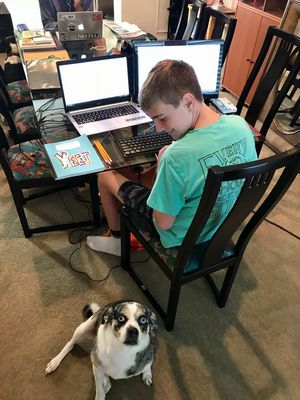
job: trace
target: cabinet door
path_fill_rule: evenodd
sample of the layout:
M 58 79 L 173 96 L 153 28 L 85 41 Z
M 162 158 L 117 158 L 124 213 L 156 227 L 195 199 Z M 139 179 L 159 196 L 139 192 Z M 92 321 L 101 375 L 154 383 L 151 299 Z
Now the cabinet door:
M 245 7 L 238 5 L 236 14 L 237 24 L 232 43 L 231 44 L 226 63 L 223 82 L 224 87 L 237 96 L 239 96 L 244 86 L 250 70 L 250 62 L 252 59 L 262 16 L 260 14 Z
M 268 30 L 269 26 L 274 26 L 278 27 L 280 22 L 278 19 L 267 16 L 263 16 L 261 20 L 260 28 L 259 29 L 256 42 L 253 53 L 251 61 L 251 67 L 249 72 L 249 74 L 251 70 L 253 66 L 253 65 L 257 58 L 262 46 Z M 254 94 L 261 75 L 264 69 L 264 66 L 267 61 L 269 57 L 269 52 L 268 54 L 265 61 L 265 62 L 261 68 L 261 69 L 256 78 L 250 91 L 246 101 L 247 101 L 248 104 L 252 98 Z M 271 45 L 270 52 L 272 48 L 272 46 Z

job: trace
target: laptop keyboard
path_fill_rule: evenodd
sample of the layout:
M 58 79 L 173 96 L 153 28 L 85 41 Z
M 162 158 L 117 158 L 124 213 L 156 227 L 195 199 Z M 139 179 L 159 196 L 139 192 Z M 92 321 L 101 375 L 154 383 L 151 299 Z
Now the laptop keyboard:
M 84 124 L 114 118 L 127 115 L 134 114 L 138 113 L 138 111 L 134 106 L 130 105 L 122 105 L 124 106 L 119 106 L 114 108 L 95 110 L 96 111 L 86 112 L 81 114 L 77 114 L 73 115 L 73 117 L 77 123 L 81 125 Z
M 152 134 L 141 136 L 122 138 L 116 139 L 116 142 L 119 147 L 124 158 L 128 158 L 140 155 L 153 154 L 157 153 L 163 146 L 171 144 L 173 140 L 171 136 L 167 133 L 156 133 Z

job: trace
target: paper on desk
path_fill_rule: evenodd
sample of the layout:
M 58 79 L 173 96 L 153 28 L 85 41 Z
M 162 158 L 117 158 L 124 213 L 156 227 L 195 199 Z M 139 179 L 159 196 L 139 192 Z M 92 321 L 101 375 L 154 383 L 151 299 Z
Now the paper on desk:
M 74 149 L 80 147 L 80 142 L 77 140 L 67 143 L 59 144 L 55 146 L 56 150 L 59 151 L 64 151 Z
M 113 21 L 105 21 L 104 24 L 108 27 L 119 37 L 123 39 L 135 38 L 140 37 L 138 38 L 148 35 L 136 25 L 135 24 L 131 24 L 125 21 L 118 23 L 117 23 Z

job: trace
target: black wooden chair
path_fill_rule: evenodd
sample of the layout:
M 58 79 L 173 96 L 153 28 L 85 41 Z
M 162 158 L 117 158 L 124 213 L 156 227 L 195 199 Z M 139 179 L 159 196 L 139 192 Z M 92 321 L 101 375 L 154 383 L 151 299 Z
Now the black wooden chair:
M 33 106 L 31 105 L 15 109 L 14 111 L 10 106 L 10 102 L 8 101 L 7 97 L 0 87 L 0 113 L 5 120 L 9 128 L 9 132 L 15 144 L 30 140 L 41 138 L 41 133 L 37 125 L 36 115 Z
M 173 329 L 182 285 L 199 278 L 206 278 L 215 296 L 219 307 L 224 307 L 242 259 L 244 252 L 251 237 L 260 224 L 280 200 L 289 188 L 299 171 L 300 165 L 300 149 L 296 148 L 287 152 L 258 161 L 225 167 L 215 166 L 209 169 L 204 191 L 196 213 L 182 244 L 179 248 L 165 249 L 159 240 L 148 235 L 137 227 L 130 216 L 130 211 L 124 205 L 121 210 L 121 266 L 130 274 L 163 319 L 168 332 Z M 131 231 L 147 252 L 163 272 L 170 282 L 166 312 L 158 303 L 155 296 L 151 294 L 142 278 L 144 266 L 138 271 L 133 269 L 130 260 L 130 235 Z M 197 240 L 214 208 L 221 186 L 232 184 L 241 185 L 241 190 L 237 200 L 226 218 L 210 240 L 203 244 L 195 245 Z M 226 270 L 225 276 L 220 289 L 216 285 L 211 275 L 220 270 Z M 265 196 L 267 188 L 271 188 L 269 193 Z M 276 185 L 272 186 L 276 179 Z M 238 233 L 242 225 L 242 231 Z
M 223 13 L 217 10 L 207 6 L 204 10 L 202 19 L 197 25 L 193 33 L 193 39 L 223 39 L 224 43 L 222 61 L 222 65 L 223 65 L 228 53 L 234 34 L 236 26 L 237 19 L 229 15 Z M 210 24 L 212 24 L 212 29 L 210 33 Z
M 187 26 L 189 10 L 188 9 L 188 5 L 192 2 L 189 0 L 183 0 L 182 3 L 181 9 L 177 25 L 174 35 L 175 36 L 170 38 L 176 40 L 181 40 Z M 171 8 L 172 4 L 170 7 Z
M 10 147 L 0 124 L 0 163 L 5 173 L 23 230 L 25 238 L 31 237 L 33 234 L 59 230 L 72 229 L 83 226 L 100 226 L 100 216 L 98 195 L 97 176 L 94 174 L 66 179 L 62 181 L 58 181 L 54 180 L 48 158 L 41 142 L 37 140 L 18 144 Z M 37 227 L 30 227 L 26 214 L 26 210 L 25 206 L 27 202 L 34 199 L 70 188 L 83 186 L 89 183 L 92 208 L 92 218 L 88 220 L 50 225 L 45 225 Z M 33 193 L 30 189 L 34 189 Z
M 27 80 L 21 80 L 15 81 L 8 83 L 5 76 L 4 71 L 0 65 L 0 89 L 2 92 L 6 99 L 7 105 L 10 111 L 13 111 L 19 108 L 27 106 L 32 105 L 32 103 L 30 94 L 30 90 L 27 84 Z
M 282 103 L 296 80 L 300 67 L 300 38 L 290 33 L 286 32 L 274 27 L 269 27 L 267 34 L 260 52 L 238 100 L 237 105 L 237 113 L 241 114 L 243 107 L 247 101 L 247 97 L 256 79 L 260 76 L 258 85 L 246 112 L 245 119 L 248 123 L 254 127 L 260 116 L 262 110 L 270 95 L 274 97 L 271 102 L 271 105 L 263 120 L 262 127 L 258 130 L 264 139 L 272 122 Z M 271 55 L 271 59 L 267 60 L 269 49 L 274 49 Z M 257 148 L 259 154 L 264 141 L 260 141 L 260 145 Z M 290 59 L 293 54 L 293 63 L 291 66 Z
M 202 24 L 202 21 L 204 16 L 204 12 L 206 8 L 206 3 L 200 0 L 195 0 L 191 5 L 191 9 L 188 15 L 187 23 L 182 36 L 181 40 L 186 40 L 197 39 L 197 31 Z

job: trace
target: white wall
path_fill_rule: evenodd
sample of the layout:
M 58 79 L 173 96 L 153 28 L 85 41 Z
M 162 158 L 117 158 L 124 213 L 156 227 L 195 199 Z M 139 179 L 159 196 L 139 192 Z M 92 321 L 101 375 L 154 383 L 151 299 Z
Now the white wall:
M 138 25 L 141 29 L 154 35 L 161 39 L 166 38 L 168 21 L 168 11 L 167 9 L 170 3 L 170 0 L 114 0 L 114 10 L 115 20 L 118 22 L 124 21 Z
M 17 24 L 24 23 L 28 25 L 29 29 L 41 28 L 42 26 L 39 4 L 38 0 L 4 0 L 4 2 L 9 11 L 11 15 L 14 27 L 16 28 Z

